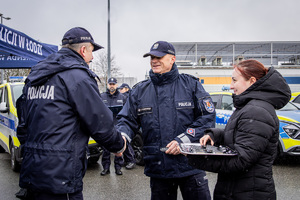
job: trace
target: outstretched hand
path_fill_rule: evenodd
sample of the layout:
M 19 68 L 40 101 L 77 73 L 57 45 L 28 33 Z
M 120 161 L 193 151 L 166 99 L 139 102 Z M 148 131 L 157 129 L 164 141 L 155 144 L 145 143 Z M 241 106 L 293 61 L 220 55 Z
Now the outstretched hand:
M 117 153 L 113 153 L 116 155 L 114 156 L 121 157 L 122 156 L 124 151 L 125 151 L 126 147 L 126 143 L 127 141 L 125 137 L 123 135 L 122 137 L 124 141 L 124 146 L 121 152 Z

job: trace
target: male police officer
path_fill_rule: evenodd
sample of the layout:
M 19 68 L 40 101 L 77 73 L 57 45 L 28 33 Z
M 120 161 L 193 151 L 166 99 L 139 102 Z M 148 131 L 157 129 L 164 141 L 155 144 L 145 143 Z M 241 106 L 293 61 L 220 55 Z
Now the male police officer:
M 120 93 L 117 89 L 117 79 L 112 77 L 108 79 L 107 87 L 107 91 L 101 94 L 103 101 L 113 112 L 113 116 L 115 123 L 116 121 L 116 116 L 123 106 L 126 101 L 126 97 Z M 101 173 L 102 177 L 103 176 L 110 173 L 110 170 L 109 170 L 111 162 L 110 159 L 110 151 L 109 151 L 105 148 L 103 148 L 102 161 L 103 170 Z M 122 173 L 121 168 L 124 163 L 123 159 L 124 158 L 115 156 L 114 161 L 115 169 L 115 173 L 118 175 L 122 175 Z
M 144 57 L 151 56 L 150 64 L 151 66 L 150 75 L 150 79 L 142 82 L 133 87 L 128 98 L 126 103 L 118 116 L 118 127 L 130 142 L 130 140 L 141 126 L 144 145 L 145 174 L 150 177 L 151 195 L 151 199 L 177 199 L 177 191 L 179 185 L 183 199 L 211 199 L 205 172 L 200 170 L 194 169 L 188 165 L 186 157 L 180 154 L 178 143 L 185 142 L 199 142 L 199 140 L 204 134 L 204 130 L 215 125 L 215 111 L 210 97 L 196 78 L 189 75 L 179 74 L 175 61 L 175 49 L 170 43 L 163 41 L 157 41 L 151 48 L 150 52 L 144 55 Z M 159 151 L 163 146 L 168 148 L 165 152 Z
M 93 58 L 92 52 L 102 48 L 101 46 L 95 43 L 90 33 L 84 28 L 77 27 L 71 29 L 64 34 L 62 41 L 62 48 L 58 52 L 53 54 L 33 67 L 27 79 L 24 87 L 23 94 L 18 101 L 18 114 L 20 119 L 20 123 L 18 129 L 18 137 L 21 143 L 24 147 L 22 166 L 20 176 L 20 187 L 29 189 L 33 194 L 32 199 L 83 199 L 82 191 L 83 187 L 83 177 L 85 173 L 87 165 L 87 154 L 89 137 L 91 136 L 96 142 L 120 156 L 124 150 L 126 145 L 120 133 L 114 128 L 113 115 L 101 99 L 95 78 L 98 78 L 89 68 L 89 64 Z
M 126 83 L 121 83 L 123 84 L 119 87 L 119 91 L 124 95 L 125 95 L 127 98 L 131 89 L 129 85 Z

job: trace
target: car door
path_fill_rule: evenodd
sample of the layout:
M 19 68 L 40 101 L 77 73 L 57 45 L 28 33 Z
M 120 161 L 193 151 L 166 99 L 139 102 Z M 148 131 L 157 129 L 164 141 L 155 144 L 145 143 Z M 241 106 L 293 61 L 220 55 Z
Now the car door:
M 8 152 L 9 150 L 9 138 L 10 130 L 9 117 L 8 98 L 7 90 L 6 86 L 2 85 L 4 86 L 0 88 L 0 128 L 1 144 L 4 149 Z
M 216 109 L 216 128 L 225 128 L 226 125 L 230 117 L 234 110 L 232 96 L 230 93 L 218 93 L 216 94 L 211 94 L 212 99 Z

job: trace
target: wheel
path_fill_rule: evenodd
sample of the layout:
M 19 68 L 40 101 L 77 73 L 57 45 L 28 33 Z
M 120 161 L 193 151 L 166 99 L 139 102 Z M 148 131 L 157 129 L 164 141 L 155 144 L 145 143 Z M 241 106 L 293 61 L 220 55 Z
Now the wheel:
M 10 156 L 11 160 L 11 167 L 13 171 L 18 172 L 19 172 L 20 168 L 20 164 L 17 162 L 15 150 L 13 143 L 11 141 L 10 146 L 10 152 L 11 158 Z
M 98 161 L 103 152 L 102 148 L 98 146 L 92 146 L 94 147 L 89 147 L 90 157 L 88 159 L 88 164 L 97 164 Z
M 144 159 L 143 148 L 143 142 L 142 138 L 140 134 L 137 134 L 133 139 L 131 143 L 133 150 L 134 150 L 136 163 L 138 165 L 144 166 L 144 161 L 143 157 Z
M 96 156 L 98 157 L 93 157 L 88 159 L 88 164 L 95 165 L 93 164 L 97 164 L 100 157 L 101 156 Z

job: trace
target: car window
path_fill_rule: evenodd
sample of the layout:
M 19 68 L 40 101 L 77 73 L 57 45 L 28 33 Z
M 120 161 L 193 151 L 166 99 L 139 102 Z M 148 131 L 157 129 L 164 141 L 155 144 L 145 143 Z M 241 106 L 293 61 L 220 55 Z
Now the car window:
M 8 100 L 8 96 L 7 87 L 5 87 L 4 92 L 4 102 L 6 102 L 6 107 L 10 106 L 9 105 Z
M 4 87 L 0 88 L 0 102 L 2 102 L 3 90 Z
M 211 95 L 212 100 L 215 108 L 218 108 L 218 105 L 217 104 L 220 98 L 220 95 Z
M 289 102 L 282 108 L 278 110 L 283 111 L 295 111 L 300 109 L 291 103 Z
M 221 108 L 223 110 L 233 110 L 233 100 L 231 95 L 223 95 L 222 99 Z
M 296 103 L 300 103 L 300 95 L 298 95 L 292 102 Z
M 16 106 L 16 102 L 19 97 L 21 96 L 24 85 L 13 85 L 11 86 L 12 92 L 12 97 L 14 105 L 15 106 Z

